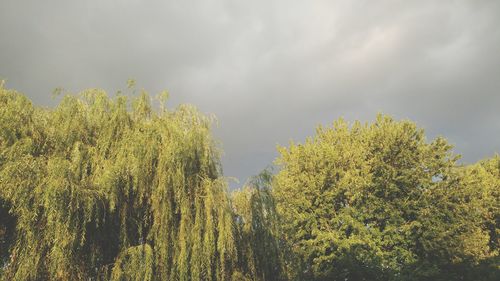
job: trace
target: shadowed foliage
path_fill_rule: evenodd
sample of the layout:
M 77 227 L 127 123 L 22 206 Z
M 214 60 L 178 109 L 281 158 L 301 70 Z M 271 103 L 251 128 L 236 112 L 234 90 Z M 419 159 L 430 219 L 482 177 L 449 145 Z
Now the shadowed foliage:
M 235 215 L 235 221 L 237 237 L 239 267 L 246 276 L 247 280 L 261 281 L 264 280 L 287 280 L 286 271 L 286 253 L 285 249 L 286 245 L 281 238 L 280 220 L 276 211 L 276 204 L 271 192 L 271 183 L 272 175 L 268 170 L 264 170 L 261 174 L 252 178 L 248 184 L 247 183 L 243 189 L 232 192 L 232 202 Z

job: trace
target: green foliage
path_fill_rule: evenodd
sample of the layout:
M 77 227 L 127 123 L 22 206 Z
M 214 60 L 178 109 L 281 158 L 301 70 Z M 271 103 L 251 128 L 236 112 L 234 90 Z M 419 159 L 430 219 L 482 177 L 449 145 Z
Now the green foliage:
M 152 248 L 147 244 L 143 244 L 143 245 L 131 247 L 125 250 L 118 258 L 115 263 L 112 273 L 112 280 L 120 281 L 121 280 L 126 280 L 149 281 L 153 280 L 153 274 L 154 260 Z
M 14 236 L 16 220 L 9 212 L 10 207 L 1 199 L 0 200 L 0 275 L 1 277 L 4 269 L 1 265 L 6 264 L 9 259 L 10 250 L 11 246 L 14 242 L 15 236 Z
M 495 190 L 498 194 L 498 186 L 486 185 L 484 181 L 488 181 L 483 168 L 472 167 L 462 168 L 455 164 L 457 157 L 450 152 L 451 146 L 441 137 L 427 143 L 422 129 L 408 121 L 397 122 L 388 117 L 379 115 L 373 124 L 361 124 L 357 122 L 351 125 L 342 120 L 336 121 L 331 128 L 318 128 L 316 136 L 307 140 L 304 144 L 292 144 L 287 148 L 279 148 L 280 156 L 276 163 L 283 168 L 276 177 L 273 192 L 277 202 L 278 212 L 283 218 L 283 226 L 287 240 L 300 260 L 295 275 L 304 280 L 456 280 L 462 278 L 467 271 L 473 272 L 478 264 L 498 255 L 497 245 L 490 241 L 492 227 L 489 220 L 489 233 L 483 219 L 498 214 L 498 199 L 491 198 L 488 192 Z
M 232 197 L 232 202 L 235 215 L 235 219 L 237 238 L 239 267 L 246 275 L 248 280 L 286 280 L 285 260 L 282 240 L 280 238 L 281 231 L 280 226 L 280 221 L 277 214 L 275 202 L 272 196 L 270 187 L 272 175 L 269 171 L 265 170 L 260 175 L 253 178 L 243 189 L 233 192 Z
M 7 280 L 81 280 L 91 278 L 121 280 L 227 280 L 232 273 L 232 263 L 236 255 L 232 214 L 225 182 L 221 177 L 219 155 L 210 134 L 210 119 L 200 114 L 192 106 L 181 106 L 175 111 L 152 112 L 149 96 L 144 92 L 130 103 L 123 95 L 110 100 L 102 90 L 92 89 L 75 96 L 65 96 L 58 107 L 52 110 L 33 107 L 29 100 L 17 92 L 0 88 L 0 197 L 15 222 L 15 241 L 9 244 L 9 259 L 3 262 L 3 278 Z M 3 251 L 5 243 L 2 239 L 2 258 L 6 257 Z
M 218 150 L 210 133 L 212 119 L 201 114 L 193 106 L 183 105 L 172 111 L 166 108 L 168 91 L 158 95 L 159 111 L 154 111 L 149 95 L 143 91 L 131 99 L 120 94 L 110 99 L 103 90 L 91 89 L 78 94 L 65 96 L 55 109 L 46 109 L 33 106 L 30 100 L 13 90 L 5 89 L 0 81 L 0 280 L 240 280 L 244 281 L 287 280 L 498 280 L 500 275 L 500 155 L 468 166 L 459 165 L 450 145 L 442 138 L 427 141 L 422 130 L 410 121 L 398 121 L 380 114 L 373 124 L 335 122 L 331 128 L 318 128 L 316 135 L 302 144 L 291 143 L 289 147 L 280 147 L 277 162 L 281 169 L 275 177 L 266 170 L 229 197 L 226 181 L 222 176 Z M 135 81 L 128 80 L 128 88 L 135 93 Z

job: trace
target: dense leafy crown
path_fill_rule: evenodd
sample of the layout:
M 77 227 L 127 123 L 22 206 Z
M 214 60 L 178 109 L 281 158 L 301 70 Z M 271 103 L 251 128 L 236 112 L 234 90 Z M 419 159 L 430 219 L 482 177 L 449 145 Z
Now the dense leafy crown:
M 7 252 L 2 244 L 4 280 L 82 280 L 87 278 L 121 280 L 228 280 L 235 251 L 232 215 L 224 181 L 221 177 L 218 153 L 209 132 L 211 120 L 200 114 L 192 106 L 182 106 L 171 112 L 163 108 L 157 112 L 152 110 L 149 96 L 144 92 L 130 103 L 124 95 L 111 99 L 102 90 L 88 90 L 76 96 L 66 96 L 54 110 L 33 107 L 28 99 L 16 92 L 2 87 L 0 93 L 0 197 L 15 222 L 15 241 Z
M 296 273 L 298 279 L 313 280 L 444 280 L 463 278 L 475 278 L 472 267 L 476 268 L 480 263 L 492 264 L 494 259 L 498 260 L 498 174 L 494 183 L 486 168 L 498 172 L 497 159 L 479 166 L 461 167 L 455 163 L 457 158 L 451 152 L 451 146 L 441 137 L 427 143 L 422 129 L 408 121 L 398 122 L 387 116 L 379 115 L 373 124 L 362 124 L 358 122 L 351 125 L 341 119 L 335 122 L 331 128 L 318 128 L 316 136 L 307 140 L 304 144 L 291 143 L 288 148 L 278 148 L 281 155 L 277 161 L 282 169 L 276 177 L 273 192 L 278 204 L 278 212 L 282 215 L 286 238 L 295 253 L 300 257 L 301 265 Z M 488 228 L 483 224 L 485 216 L 490 223 Z

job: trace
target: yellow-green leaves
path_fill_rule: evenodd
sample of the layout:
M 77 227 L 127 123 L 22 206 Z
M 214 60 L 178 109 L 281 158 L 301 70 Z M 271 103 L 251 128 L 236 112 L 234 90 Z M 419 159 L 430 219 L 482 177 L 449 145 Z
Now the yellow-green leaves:
M 142 245 L 136 246 L 128 248 L 121 253 L 120 254 L 117 259 L 112 270 L 111 279 L 118 281 L 150 281 L 154 280 L 154 260 L 153 249 L 147 243 Z
M 286 257 L 285 246 L 283 243 L 280 220 L 277 215 L 275 202 L 270 190 L 271 179 L 271 175 L 268 171 L 264 171 L 259 176 L 255 177 L 241 190 L 233 192 L 232 197 L 232 204 L 235 216 L 236 231 L 238 250 L 238 260 L 239 278 L 247 278 L 254 281 L 275 280 L 288 280 L 286 269 L 286 259 L 291 257 Z
M 33 108 L 29 100 L 20 94 L 2 87 L 0 91 L 0 198 L 16 222 L 16 240 L 9 241 L 10 257 L 2 263 L 2 278 L 8 280 L 81 280 L 85 279 L 118 280 L 228 280 L 233 271 L 232 262 L 236 256 L 232 215 L 225 180 L 221 177 L 218 151 L 210 134 L 211 119 L 202 115 L 193 106 L 181 106 L 178 110 L 154 112 L 148 93 L 143 92 L 129 103 L 124 95 L 111 99 L 104 91 L 96 89 L 87 90 L 78 95 L 64 97 L 54 110 Z
M 427 143 L 422 130 L 410 121 L 395 121 L 387 116 L 379 115 L 373 124 L 348 123 L 341 119 L 328 128 L 318 127 L 316 137 L 307 139 L 304 144 L 291 143 L 289 147 L 279 147 L 280 156 L 276 162 L 281 168 L 273 185 L 273 193 L 277 202 L 277 209 L 283 220 L 283 228 L 294 253 L 300 258 L 298 274 L 304 280 L 387 280 L 454 279 L 467 273 L 470 278 L 484 265 L 492 264 L 494 257 L 498 257 L 497 242 L 498 225 L 492 217 L 498 217 L 498 191 L 498 184 L 493 188 L 491 176 L 484 172 L 484 168 L 475 166 L 461 168 L 454 162 L 459 158 L 451 152 L 451 146 L 441 137 Z M 499 173 L 494 160 L 481 164 L 494 173 Z
M 145 91 L 130 100 L 121 94 L 111 99 L 103 90 L 89 89 L 79 94 L 65 96 L 54 110 L 34 107 L 28 99 L 0 83 L 0 280 L 170 280 L 174 281 L 205 280 L 464 280 L 499 280 L 500 213 L 500 157 L 496 156 L 473 165 L 464 166 L 456 163 L 457 158 L 444 138 L 427 141 L 423 131 L 410 121 L 397 121 L 381 114 L 371 124 L 338 120 L 330 127 L 319 127 L 315 135 L 304 142 L 278 148 L 280 155 L 276 162 L 280 169 L 276 176 L 266 171 L 251 180 L 244 188 L 229 195 L 220 164 L 219 150 L 211 136 L 213 118 L 199 113 L 194 106 L 182 105 L 173 111 L 165 109 L 168 92 L 159 94 L 159 111 Z M 135 81 L 129 80 L 128 86 L 135 94 Z

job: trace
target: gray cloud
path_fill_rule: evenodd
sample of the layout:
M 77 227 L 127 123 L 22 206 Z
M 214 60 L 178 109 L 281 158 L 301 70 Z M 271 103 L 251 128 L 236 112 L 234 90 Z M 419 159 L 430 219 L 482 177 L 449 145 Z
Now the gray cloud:
M 7 86 L 24 92 L 40 105 L 54 105 L 49 95 L 55 87 L 63 87 L 74 92 L 91 87 L 100 87 L 112 92 L 122 88 L 128 78 L 135 78 L 139 84 L 154 93 L 167 88 L 172 94 L 171 106 L 187 102 L 197 105 L 202 111 L 217 114 L 220 126 L 214 130 L 225 151 L 223 159 L 225 174 L 244 180 L 274 161 L 276 144 L 286 145 L 291 138 L 300 141 L 313 133 L 317 124 L 328 124 L 342 115 L 349 120 L 372 120 L 377 112 L 385 112 L 399 118 L 410 118 L 427 130 L 429 137 L 443 135 L 456 145 L 456 152 L 463 154 L 464 162 L 471 162 L 500 151 L 500 11 L 500 1 L 195 1 L 77 1 L 19 1 L 3 0 L 0 5 L 0 77 L 7 79 Z

